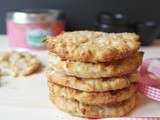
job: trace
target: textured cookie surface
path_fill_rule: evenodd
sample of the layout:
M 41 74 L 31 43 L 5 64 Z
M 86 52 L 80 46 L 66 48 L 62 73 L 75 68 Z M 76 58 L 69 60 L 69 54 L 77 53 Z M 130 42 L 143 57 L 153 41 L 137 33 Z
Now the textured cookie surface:
M 3 75 L 8 75 L 15 76 L 15 77 L 20 75 L 25 76 L 29 75 L 36 71 L 40 68 L 40 62 L 36 57 L 31 54 L 27 52 L 19 52 L 14 51 L 10 52 L 1 52 L 0 55 L 0 74 Z
M 50 51 L 55 53 L 65 60 L 72 60 L 84 62 L 90 62 L 94 63 L 111 61 L 114 60 L 118 60 L 127 57 L 137 51 L 140 45 L 139 40 L 138 42 L 139 36 L 133 33 L 108 33 L 89 31 L 76 31 L 74 32 L 67 32 L 63 33 L 56 37 L 47 37 L 45 40 L 46 45 Z
M 136 103 L 136 96 L 134 96 L 125 101 L 121 102 L 122 103 L 117 103 L 110 105 L 89 105 L 83 104 L 73 100 L 67 99 L 66 99 L 63 97 L 57 97 L 50 95 L 50 98 L 54 105 L 58 106 L 56 107 L 65 112 L 67 112 L 71 114 L 71 115 L 85 117 L 92 118 L 96 118 L 113 117 L 118 117 L 126 115 L 128 113 L 135 107 Z
M 52 82 L 54 81 L 48 81 L 49 90 L 50 94 L 51 94 L 55 96 L 63 97 L 69 99 L 76 100 L 81 103 L 92 105 L 97 105 L 104 104 L 115 103 L 123 101 L 128 99 L 133 96 L 136 92 L 137 88 L 135 84 L 133 84 L 130 86 L 126 88 L 114 91 L 100 92 L 86 92 L 78 90 L 71 88 L 58 85 L 54 83 Z
M 88 92 L 94 92 L 94 91 L 98 92 L 121 89 L 129 86 L 133 83 L 138 82 L 139 78 L 139 75 L 137 73 L 133 73 L 125 76 L 109 78 L 103 78 L 91 79 L 79 78 L 58 73 L 53 70 L 48 70 L 47 73 L 48 80 L 63 86 L 66 86 L 72 88 L 77 89 Z
M 99 63 L 95 64 L 91 63 L 78 62 L 67 60 L 65 61 L 60 58 L 60 57 L 55 54 L 50 52 L 49 55 L 48 61 L 49 63 L 49 67 L 55 69 L 55 71 L 68 75 L 74 76 L 82 78 L 93 78 L 110 77 L 121 76 L 127 74 L 132 73 L 130 72 L 136 71 L 136 70 L 141 63 L 142 61 L 143 56 L 143 52 L 138 52 L 128 58 L 124 59 L 125 60 L 116 61 L 109 63 Z

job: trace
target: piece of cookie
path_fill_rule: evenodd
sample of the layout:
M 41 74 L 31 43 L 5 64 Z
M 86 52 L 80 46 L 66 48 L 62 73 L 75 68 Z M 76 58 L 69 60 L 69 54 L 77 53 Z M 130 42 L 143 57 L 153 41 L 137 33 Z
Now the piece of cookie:
M 76 100 L 81 103 L 92 105 L 97 105 L 104 104 L 115 103 L 123 101 L 128 99 L 133 96 L 136 92 L 137 88 L 136 84 L 133 84 L 126 88 L 113 91 L 99 92 L 86 92 L 71 88 L 58 85 L 54 83 L 52 82 L 54 81 L 48 81 L 49 90 L 50 94 L 54 95 L 55 96 L 63 97 L 69 99 Z
M 15 77 L 20 75 L 25 76 L 29 75 L 33 73 L 39 69 L 41 65 L 39 60 L 34 56 L 31 54 L 27 52 L 21 52 L 14 51 L 10 52 L 1 52 L 0 55 L 0 74 L 3 75 L 10 75 Z
M 139 66 L 142 62 L 143 54 L 143 52 L 138 52 L 128 58 L 119 61 L 115 61 L 110 63 L 96 63 L 98 64 L 89 63 L 77 62 L 68 60 L 64 61 L 58 56 L 55 54 L 50 52 L 49 55 L 48 61 L 50 69 L 51 68 L 52 68 L 56 71 L 64 74 L 78 77 L 83 78 L 95 78 L 108 77 L 112 77 L 125 75 L 134 72 L 132 71 L 136 71 Z
M 121 89 L 129 86 L 133 83 L 138 82 L 139 78 L 139 77 L 138 73 L 133 73 L 125 76 L 109 78 L 100 78 L 94 79 L 90 78 L 86 79 L 82 78 L 78 78 L 73 76 L 69 76 L 62 74 L 59 73 L 54 71 L 55 70 L 48 70 L 47 73 L 48 80 L 60 85 L 72 88 L 77 89 L 88 92 L 101 92 L 105 91 Z
M 80 103 L 77 101 L 72 100 L 68 99 L 66 99 L 63 97 L 57 97 L 50 95 L 50 98 L 54 105 L 61 110 L 65 112 L 67 112 L 71 114 L 71 115 L 84 117 L 91 118 L 96 118 L 113 117 L 118 117 L 126 115 L 128 113 L 135 107 L 136 103 L 136 99 L 137 99 L 136 95 L 135 95 L 127 100 L 124 101 L 120 103 L 117 103 L 109 105 L 89 105 Z
M 133 33 L 106 33 L 102 32 L 86 31 L 76 31 L 74 32 L 66 32 L 59 35 L 60 36 L 52 37 L 48 36 L 45 40 L 45 43 L 49 50 L 50 51 L 57 54 L 58 55 L 64 60 L 71 60 L 85 62 L 99 63 L 100 62 L 109 62 L 114 60 L 118 60 L 129 56 L 138 50 L 140 45 L 140 42 L 138 41 L 139 37 L 137 34 Z

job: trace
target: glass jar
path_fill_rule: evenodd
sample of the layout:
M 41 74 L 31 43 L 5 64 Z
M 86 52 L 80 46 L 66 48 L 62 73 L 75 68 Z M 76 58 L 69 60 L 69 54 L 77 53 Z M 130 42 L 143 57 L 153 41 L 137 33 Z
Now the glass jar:
M 45 35 L 50 35 L 55 36 L 59 34 L 65 30 L 65 16 L 63 11 L 51 9 L 47 9 L 45 10 L 30 10 L 16 11 L 8 12 L 7 15 L 6 22 L 7 32 L 10 42 L 10 46 L 14 48 L 18 48 L 37 49 L 45 49 L 45 47 L 43 41 L 43 39 L 47 36 Z

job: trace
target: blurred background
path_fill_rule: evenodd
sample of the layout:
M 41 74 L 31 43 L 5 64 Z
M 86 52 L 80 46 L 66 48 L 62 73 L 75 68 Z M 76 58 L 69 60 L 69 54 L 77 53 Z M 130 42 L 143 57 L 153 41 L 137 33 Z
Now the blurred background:
M 141 35 L 143 45 L 150 45 L 154 39 L 157 39 L 159 35 L 159 31 L 160 13 L 159 15 L 160 7 L 160 1 L 158 0 L 121 0 L 123 1 L 117 0 L 3 0 L 0 4 L 0 24 L 1 28 L 0 30 L 0 34 L 6 34 L 6 23 L 5 21 L 6 17 L 6 13 L 9 11 L 20 11 L 24 9 L 54 9 L 63 10 L 65 15 L 65 31 L 80 30 L 95 30 L 109 32 L 135 32 Z

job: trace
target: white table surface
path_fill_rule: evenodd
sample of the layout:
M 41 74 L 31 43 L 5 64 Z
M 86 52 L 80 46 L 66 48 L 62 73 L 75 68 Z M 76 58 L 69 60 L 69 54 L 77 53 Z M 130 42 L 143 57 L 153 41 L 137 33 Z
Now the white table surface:
M 0 80 L 0 120 L 73 120 L 79 120 L 83 118 L 71 117 L 71 116 L 56 109 L 51 103 L 48 98 L 48 93 L 47 82 L 44 71 L 46 67 L 45 67 L 41 71 L 28 77 L 21 77 L 17 78 L 7 77 L 1 77 Z M 139 103 L 134 111 L 130 113 L 127 117 L 160 117 L 160 103 L 151 101 L 147 98 L 140 96 L 140 98 Z M 156 57 L 160 57 L 160 47 L 156 47 L 152 46 L 153 47 L 144 47 L 140 48 L 145 52 L 145 58 Z M 9 42 L 6 36 L 5 36 L 0 35 L 0 51 L 12 50 L 9 47 Z M 44 66 L 46 66 L 47 61 L 47 51 L 30 51 L 34 54 L 37 55 L 44 65 Z

